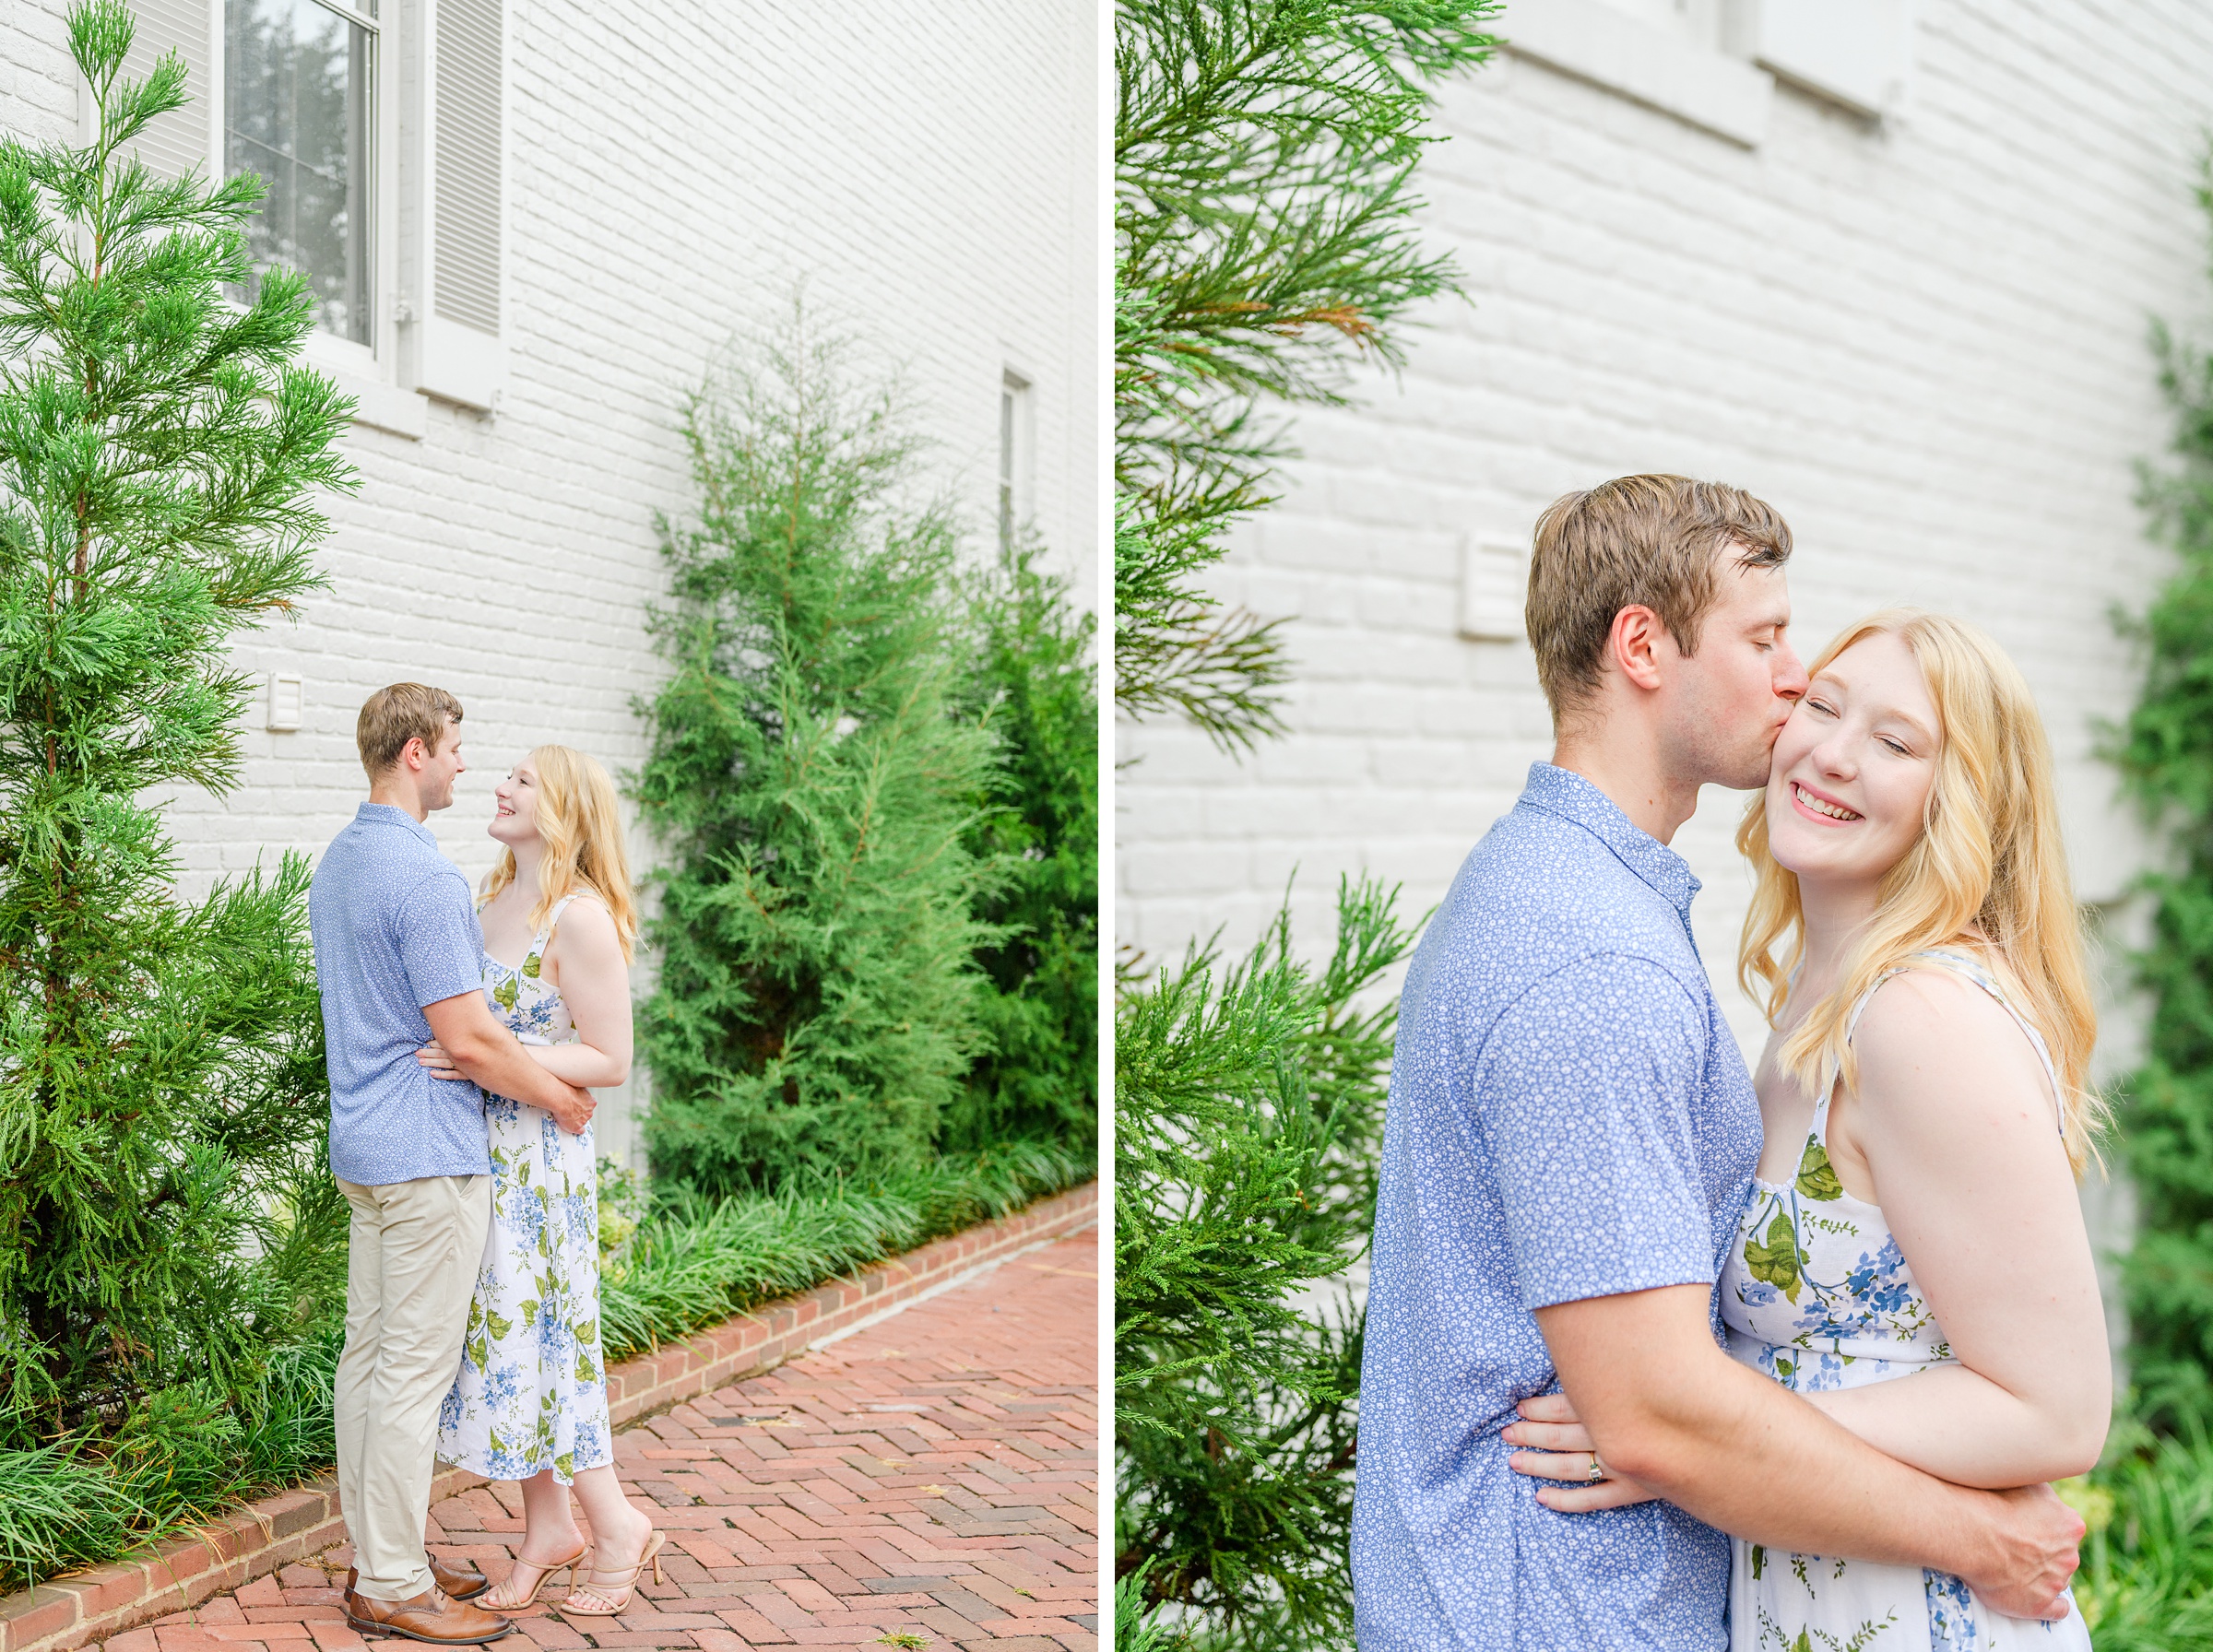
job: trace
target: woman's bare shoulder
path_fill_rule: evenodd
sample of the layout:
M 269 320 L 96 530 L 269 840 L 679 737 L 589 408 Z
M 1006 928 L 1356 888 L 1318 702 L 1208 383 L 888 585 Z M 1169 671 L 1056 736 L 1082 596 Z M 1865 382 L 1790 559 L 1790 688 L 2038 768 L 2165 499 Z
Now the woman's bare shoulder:
M 2019 1024 L 1988 990 L 1958 971 L 1931 963 L 1908 968 L 1879 984 L 1863 1013 L 1853 1038 L 1864 1101 L 1879 1107 L 1887 1097 L 1917 1106 L 1926 1098 L 1959 1098 L 1990 1091 L 1989 1080 L 2031 1082 L 2039 1092 L 2046 1089 L 2041 1066 Z
M 620 938 L 612 914 L 598 895 L 581 891 L 568 902 L 556 923 L 554 945 L 568 942 L 572 950 L 595 952 L 609 950 L 620 956 Z

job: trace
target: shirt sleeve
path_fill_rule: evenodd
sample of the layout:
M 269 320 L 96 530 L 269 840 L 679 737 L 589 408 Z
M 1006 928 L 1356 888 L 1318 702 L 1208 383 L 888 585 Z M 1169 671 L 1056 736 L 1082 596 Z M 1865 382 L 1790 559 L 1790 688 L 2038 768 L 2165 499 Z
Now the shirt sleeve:
M 441 870 L 425 879 L 399 903 L 396 924 L 399 953 L 415 1004 L 420 1008 L 483 987 L 482 934 L 465 881 L 457 871 Z
M 1712 1282 L 1716 1276 L 1714 1227 L 1698 1165 L 1693 1115 L 1703 1091 L 1708 1029 L 1702 1008 L 1668 972 L 1640 958 L 1598 954 L 1532 986 L 1496 1025 L 1477 1061 L 1473 1122 L 1493 1155 L 1521 1303 L 1526 1309 L 1675 1284 Z

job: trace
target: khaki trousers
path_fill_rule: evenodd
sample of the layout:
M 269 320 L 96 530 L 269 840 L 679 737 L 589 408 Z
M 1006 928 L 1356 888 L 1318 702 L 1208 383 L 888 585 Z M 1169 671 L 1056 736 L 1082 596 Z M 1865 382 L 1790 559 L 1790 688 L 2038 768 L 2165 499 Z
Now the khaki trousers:
M 343 1513 L 364 1598 L 393 1601 L 413 1599 L 433 1586 L 423 1541 L 441 1403 L 456 1375 L 470 1303 L 490 1222 L 489 1176 L 428 1178 L 380 1186 L 337 1182 L 351 1209 L 346 1339 L 334 1386 L 337 1468 Z

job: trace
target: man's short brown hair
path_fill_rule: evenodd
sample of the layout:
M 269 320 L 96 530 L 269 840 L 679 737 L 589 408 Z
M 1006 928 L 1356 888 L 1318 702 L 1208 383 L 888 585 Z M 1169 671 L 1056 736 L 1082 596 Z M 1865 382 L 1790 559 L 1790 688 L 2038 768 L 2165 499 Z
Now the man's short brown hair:
M 1738 566 L 1780 567 L 1793 549 L 1790 530 L 1775 508 L 1737 488 L 1670 475 L 1640 475 L 1616 478 L 1559 498 L 1540 515 L 1534 533 L 1525 619 L 1540 679 L 1556 726 L 1597 690 L 1614 620 L 1623 608 L 1639 605 L 1655 612 L 1685 655 L 1695 654 L 1703 620 L 1718 597 L 1721 552 L 1734 547 Z
M 363 768 L 373 782 L 397 764 L 409 739 L 421 738 L 429 750 L 435 752 L 449 725 L 459 725 L 464 714 L 459 702 L 446 690 L 411 682 L 391 684 L 376 692 L 363 704 L 357 720 L 357 746 Z

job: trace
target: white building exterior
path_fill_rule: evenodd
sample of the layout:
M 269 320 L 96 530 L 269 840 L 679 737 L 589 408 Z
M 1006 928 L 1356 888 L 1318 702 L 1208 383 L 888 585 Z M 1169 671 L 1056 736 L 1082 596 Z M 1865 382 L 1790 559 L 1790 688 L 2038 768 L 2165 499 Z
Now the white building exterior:
M 1627 471 L 1666 470 L 1732 481 L 1776 503 L 1797 537 L 1790 574 L 1803 654 L 1862 611 L 1909 601 L 1975 619 L 2014 654 L 2037 690 L 2057 749 L 2078 894 L 2116 908 L 2148 851 L 2094 753 L 2095 726 L 2130 704 L 2135 670 L 2107 609 L 2141 607 L 2163 568 L 2134 502 L 2136 464 L 2164 452 L 2168 429 L 2147 343 L 2148 319 L 2213 320 L 2205 223 L 2191 195 L 2213 86 L 2213 9 L 2189 0 L 2021 6 L 1993 0 L 1511 0 L 1495 28 L 1516 45 L 1444 91 L 1420 186 L 1427 238 L 1457 257 L 1470 301 L 1436 304 L 1414 331 L 1403 381 L 1372 378 L 1359 409 L 1302 413 L 1284 501 L 1244 531 L 1213 588 L 1264 616 L 1291 615 L 1290 733 L 1238 764 L 1173 721 L 1124 728 L 1117 803 L 1119 939 L 1158 963 L 1218 926 L 1233 949 L 1250 941 L 1295 871 L 1304 946 L 1323 945 L 1337 875 L 1364 868 L 1403 885 L 1409 912 L 1426 911 L 1550 740 L 1527 644 L 1463 634 L 1517 632 L 1526 544 L 1537 512 L 1565 490 Z M 1748 882 L 1730 845 L 1742 796 L 1712 791 L 1676 841 L 1704 882 L 1696 930 L 1741 1041 L 1755 1053 L 1765 1028 L 1731 980 Z M 2124 1008 L 2109 1020 L 2101 1073 L 2128 1063 L 2135 1025 Z
M 172 817 L 192 878 L 240 871 L 287 848 L 319 852 L 364 795 L 351 735 L 358 705 L 378 685 L 409 678 L 449 687 L 465 702 L 467 773 L 451 810 L 432 820 L 442 844 L 472 878 L 490 867 L 491 785 L 514 760 L 546 739 L 579 745 L 621 772 L 645 749 L 632 702 L 659 678 L 641 622 L 663 587 L 654 514 L 681 515 L 692 496 L 677 421 L 683 395 L 729 340 L 786 318 L 800 283 L 814 317 L 856 339 L 861 369 L 895 372 L 982 548 L 991 544 L 1004 485 L 1086 599 L 1095 587 L 1100 372 L 1096 9 L 1086 0 L 958 0 L 823 7 L 775 0 L 572 5 L 492 0 L 139 0 L 142 62 L 155 42 L 183 49 L 203 100 L 148 143 L 149 159 L 237 158 L 270 111 L 241 107 L 249 60 L 325 41 L 312 67 L 346 164 L 344 203 L 334 332 L 318 336 L 316 354 L 361 401 L 348 447 L 361 475 L 358 495 L 333 502 L 327 593 L 238 651 L 249 668 L 302 678 L 298 729 L 252 732 L 243 786 L 228 798 L 180 797 Z M 20 0 L 0 14 L 0 124 L 31 141 L 78 134 L 85 117 L 59 0 Z M 626 1094 L 602 1099 L 602 1150 L 632 1153 Z

